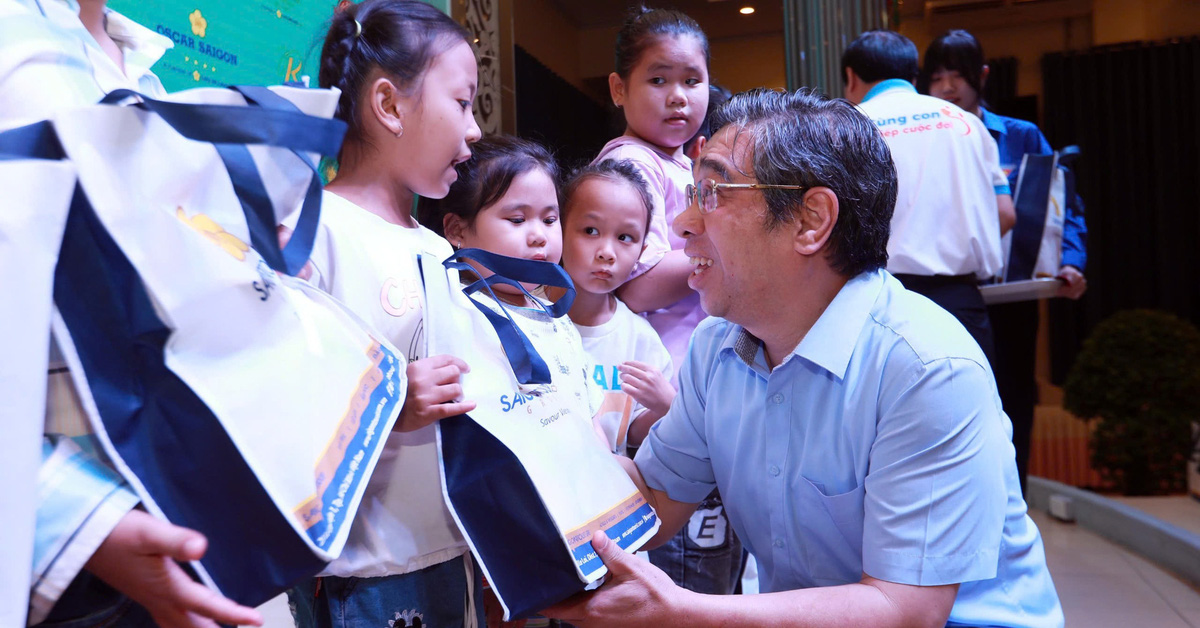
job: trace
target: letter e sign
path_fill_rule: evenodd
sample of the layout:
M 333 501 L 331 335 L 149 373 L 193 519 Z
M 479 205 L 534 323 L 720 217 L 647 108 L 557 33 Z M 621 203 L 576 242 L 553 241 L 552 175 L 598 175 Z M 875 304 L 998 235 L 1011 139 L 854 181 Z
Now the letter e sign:
M 727 521 L 722 505 L 709 509 L 697 509 L 690 519 L 687 528 L 691 541 L 701 548 L 714 548 L 726 544 L 726 535 Z

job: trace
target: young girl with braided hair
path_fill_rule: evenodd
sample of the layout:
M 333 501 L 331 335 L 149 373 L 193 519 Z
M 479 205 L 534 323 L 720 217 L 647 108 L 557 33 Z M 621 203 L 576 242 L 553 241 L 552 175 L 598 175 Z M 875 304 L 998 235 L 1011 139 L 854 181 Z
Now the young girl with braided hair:
M 444 239 L 420 225 L 410 216 L 415 195 L 442 198 L 456 178 L 455 166 L 471 156 L 469 145 L 481 137 L 471 109 L 477 85 L 477 63 L 466 30 L 439 11 L 417 0 L 365 0 L 359 4 L 343 2 L 332 18 L 322 51 L 319 80 L 322 87 L 338 87 L 342 93 L 336 115 L 350 126 L 338 158 L 340 168 L 323 195 L 321 223 L 311 260 L 312 282 L 336 297 L 382 333 L 407 357 L 408 392 L 401 414 L 369 482 L 342 555 L 315 578 L 300 583 L 288 593 L 297 626 L 475 626 L 483 623 L 478 570 L 442 498 L 433 422 L 474 409 L 474 403 L 461 400 L 460 376 L 468 367 L 458 356 L 424 356 L 423 320 L 426 316 L 416 255 L 446 258 L 453 251 Z

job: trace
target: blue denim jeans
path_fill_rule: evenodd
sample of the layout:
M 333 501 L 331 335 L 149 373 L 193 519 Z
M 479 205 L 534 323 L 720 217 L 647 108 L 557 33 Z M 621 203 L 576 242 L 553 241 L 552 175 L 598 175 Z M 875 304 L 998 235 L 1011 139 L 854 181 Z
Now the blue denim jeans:
M 719 494 L 715 489 L 699 506 L 683 529 L 664 545 L 648 552 L 651 563 L 663 570 L 677 585 L 695 592 L 711 594 L 730 594 L 734 592 L 741 575 L 743 556 L 742 546 L 729 523 Z
M 288 599 L 297 628 L 403 628 L 456 627 L 470 625 L 466 620 L 469 590 L 473 598 L 477 626 L 486 626 L 483 603 L 481 569 L 472 563 L 473 580 L 469 588 L 463 556 L 412 573 L 374 578 L 317 577 L 301 583 L 288 591 Z

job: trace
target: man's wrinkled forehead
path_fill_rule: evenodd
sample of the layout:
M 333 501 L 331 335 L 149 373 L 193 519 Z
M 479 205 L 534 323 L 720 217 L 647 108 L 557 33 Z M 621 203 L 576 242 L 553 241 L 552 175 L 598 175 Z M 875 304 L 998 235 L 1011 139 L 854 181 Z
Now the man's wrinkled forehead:
M 703 174 L 729 183 L 738 175 L 753 179 L 754 145 L 752 128 L 742 125 L 729 124 L 725 126 L 708 141 L 693 168 L 694 176 L 699 177 Z

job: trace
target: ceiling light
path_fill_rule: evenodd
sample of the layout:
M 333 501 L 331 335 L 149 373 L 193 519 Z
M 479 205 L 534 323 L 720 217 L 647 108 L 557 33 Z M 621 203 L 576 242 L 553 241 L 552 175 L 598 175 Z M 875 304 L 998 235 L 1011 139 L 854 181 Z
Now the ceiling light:
M 745 6 L 741 8 L 740 7 L 739 12 L 744 15 L 749 15 L 755 13 L 755 8 L 752 6 Z

